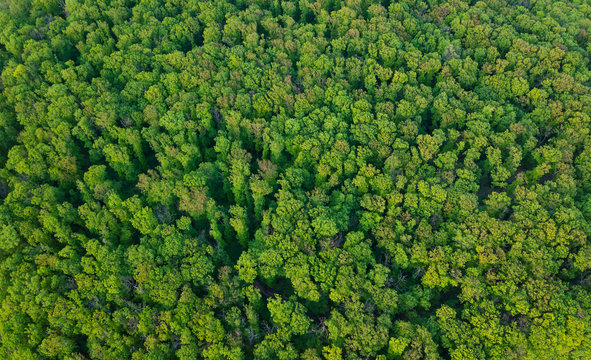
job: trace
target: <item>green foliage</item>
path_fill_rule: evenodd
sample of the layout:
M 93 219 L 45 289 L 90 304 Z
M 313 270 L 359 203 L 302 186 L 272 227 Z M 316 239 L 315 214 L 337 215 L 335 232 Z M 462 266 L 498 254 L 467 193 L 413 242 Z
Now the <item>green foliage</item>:
M 591 1 L 565 1 L 371 1 L 359 0 L 295 1 L 67 0 L 0 0 L 0 359 L 404 359 L 591 359 Z

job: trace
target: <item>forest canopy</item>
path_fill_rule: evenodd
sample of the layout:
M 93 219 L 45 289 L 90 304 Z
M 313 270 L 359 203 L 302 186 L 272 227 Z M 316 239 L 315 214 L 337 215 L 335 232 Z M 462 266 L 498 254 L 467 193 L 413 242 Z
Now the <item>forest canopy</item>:
M 591 1 L 517 0 L 466 1 L 270 0 L 2 0 L 0 12 L 0 359 L 51 359 L 209 359 L 352 360 L 591 359 Z

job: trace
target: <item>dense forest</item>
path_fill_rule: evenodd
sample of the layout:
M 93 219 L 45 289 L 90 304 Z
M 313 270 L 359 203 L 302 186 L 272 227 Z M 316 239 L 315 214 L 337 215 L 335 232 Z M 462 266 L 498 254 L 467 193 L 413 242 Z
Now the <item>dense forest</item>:
M 269 0 L 0 0 L 0 359 L 43 359 L 303 359 L 458 360 L 481 359 L 591 359 L 591 0 L 400 0 Z

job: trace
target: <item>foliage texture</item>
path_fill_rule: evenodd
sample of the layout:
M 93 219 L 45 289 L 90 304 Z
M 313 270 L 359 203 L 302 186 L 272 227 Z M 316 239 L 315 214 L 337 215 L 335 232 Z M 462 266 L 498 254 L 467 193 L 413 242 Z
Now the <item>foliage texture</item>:
M 351 359 L 591 359 L 591 1 L 511 0 L 470 1 L 264 0 L 2 0 L 0 12 L 0 359 L 39 359 Z

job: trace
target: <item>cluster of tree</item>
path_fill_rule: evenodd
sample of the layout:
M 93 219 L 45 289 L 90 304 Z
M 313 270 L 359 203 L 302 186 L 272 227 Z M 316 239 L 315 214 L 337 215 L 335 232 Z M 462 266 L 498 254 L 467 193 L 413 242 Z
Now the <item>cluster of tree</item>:
M 0 358 L 7 359 L 351 359 L 591 359 L 591 4 L 590 0 L 471 1 L 263 0 L 0 0 Z

